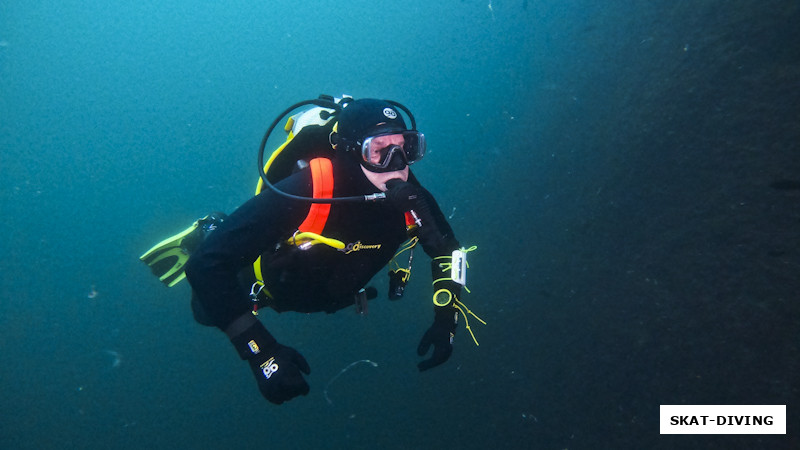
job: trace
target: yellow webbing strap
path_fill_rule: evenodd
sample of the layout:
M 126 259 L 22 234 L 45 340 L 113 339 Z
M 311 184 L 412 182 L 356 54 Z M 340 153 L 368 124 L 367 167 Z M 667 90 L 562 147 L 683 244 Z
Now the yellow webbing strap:
M 253 265 L 255 278 L 256 278 L 256 283 L 265 288 L 264 282 L 263 279 L 263 274 L 261 270 L 261 256 L 259 256 L 256 260 Z

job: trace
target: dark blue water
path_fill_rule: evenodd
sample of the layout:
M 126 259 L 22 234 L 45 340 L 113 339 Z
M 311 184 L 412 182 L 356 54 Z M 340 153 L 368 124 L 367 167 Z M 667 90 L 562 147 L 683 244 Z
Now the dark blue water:
M 67 0 L 0 4 L 0 235 L 2 299 L 0 318 L 0 448 L 387 448 L 797 448 L 800 324 L 800 95 L 800 2 L 786 0 L 606 2 L 585 1 L 304 2 L 100 2 Z M 277 407 L 266 402 L 223 334 L 192 322 L 188 284 L 164 289 L 137 258 L 153 244 L 213 210 L 231 211 L 253 193 L 257 147 L 266 126 L 288 105 L 323 93 L 396 99 L 413 109 L 431 152 L 413 169 L 447 212 L 462 243 L 479 245 L 470 258 L 468 306 L 489 324 L 472 324 L 480 347 L 460 328 L 453 357 L 445 366 L 419 375 L 415 348 L 431 317 L 427 271 L 418 271 L 402 302 L 376 301 L 365 318 L 346 310 L 333 315 L 262 314 L 262 319 L 280 340 L 301 350 L 312 366 L 310 395 Z M 787 404 L 788 436 L 659 436 L 658 416 L 660 404 Z

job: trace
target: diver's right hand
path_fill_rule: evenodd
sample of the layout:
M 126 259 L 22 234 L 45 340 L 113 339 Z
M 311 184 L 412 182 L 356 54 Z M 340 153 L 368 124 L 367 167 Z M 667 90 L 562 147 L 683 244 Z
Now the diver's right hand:
M 248 313 L 249 318 L 245 315 L 235 322 L 234 330 L 226 330 L 241 358 L 247 360 L 258 383 L 259 389 L 264 397 L 269 401 L 276 404 L 280 404 L 299 395 L 308 395 L 309 387 L 302 374 L 310 375 L 310 368 L 304 357 L 294 349 L 278 343 L 260 322 Z M 237 331 L 245 327 L 242 332 Z
M 386 199 L 399 210 L 404 212 L 416 208 L 418 200 L 420 196 L 419 188 L 411 183 L 397 179 L 391 179 L 386 182 L 387 189 L 386 194 Z
M 310 389 L 308 384 L 301 373 L 310 374 L 310 367 L 304 357 L 294 349 L 275 342 L 274 345 L 248 360 L 251 369 L 258 383 L 259 389 L 264 397 L 269 401 L 275 404 L 281 404 L 299 395 L 307 395 Z

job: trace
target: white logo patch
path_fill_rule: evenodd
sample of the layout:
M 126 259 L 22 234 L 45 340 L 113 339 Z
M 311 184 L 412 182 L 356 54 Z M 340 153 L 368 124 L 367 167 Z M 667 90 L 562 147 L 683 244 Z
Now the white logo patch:
M 260 367 L 265 378 L 269 379 L 273 374 L 279 370 L 279 366 L 274 360 L 274 356 L 265 362 L 261 364 Z
M 392 108 L 386 107 L 388 108 L 384 108 L 383 113 L 386 117 L 390 119 L 394 119 L 397 117 L 397 113 Z

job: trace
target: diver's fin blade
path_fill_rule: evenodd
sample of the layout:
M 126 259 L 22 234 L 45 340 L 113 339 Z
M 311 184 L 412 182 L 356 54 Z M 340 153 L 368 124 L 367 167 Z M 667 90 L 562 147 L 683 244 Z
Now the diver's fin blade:
M 167 238 L 154 245 L 146 252 L 140 256 L 140 260 L 146 261 L 149 258 L 156 252 L 164 248 L 173 247 L 180 247 L 182 240 L 196 229 L 199 224 L 199 221 L 195 221 L 191 226 L 177 234 Z
M 186 278 L 185 272 L 181 271 L 179 277 L 178 275 L 175 279 L 168 283 L 164 282 L 166 283 L 168 287 L 172 287 L 179 283 L 181 281 Z
M 199 222 L 195 221 L 190 227 L 173 236 L 167 238 L 152 247 L 141 256 L 138 258 L 144 261 L 157 251 L 167 247 L 180 247 L 182 240 L 196 229 Z
M 163 240 L 151 248 L 139 258 L 148 265 L 155 276 L 163 283 L 169 287 L 172 287 L 185 278 L 184 266 L 190 256 L 188 251 L 182 245 L 185 238 L 193 233 L 199 225 L 199 221 L 195 221 L 191 226 L 177 234 Z
M 154 274 L 159 277 L 159 280 L 166 283 L 175 276 L 183 272 L 183 267 L 189 256 L 189 254 L 180 247 L 167 249 L 160 253 L 148 263 Z

